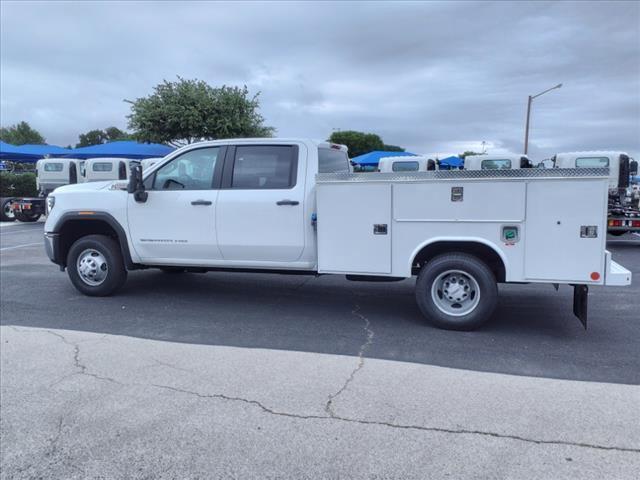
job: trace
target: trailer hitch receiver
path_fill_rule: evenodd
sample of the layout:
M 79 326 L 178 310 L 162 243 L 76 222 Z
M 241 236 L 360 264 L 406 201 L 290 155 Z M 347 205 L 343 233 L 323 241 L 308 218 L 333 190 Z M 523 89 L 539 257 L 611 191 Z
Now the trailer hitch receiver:
M 586 330 L 587 328 L 588 299 L 588 285 L 574 285 L 573 306 L 573 311 L 574 315 L 578 318 Z

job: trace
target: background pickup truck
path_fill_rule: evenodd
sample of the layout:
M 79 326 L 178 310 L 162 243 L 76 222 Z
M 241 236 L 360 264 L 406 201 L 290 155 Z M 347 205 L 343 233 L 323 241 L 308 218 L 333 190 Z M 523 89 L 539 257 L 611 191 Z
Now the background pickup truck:
M 174 152 L 147 169 L 134 168 L 128 182 L 97 182 L 59 187 L 48 199 L 49 214 L 45 227 L 45 246 L 50 259 L 65 269 L 76 289 L 87 295 L 110 295 L 125 283 L 128 270 L 156 267 L 169 272 L 219 270 L 346 275 L 351 280 L 398 280 L 417 275 L 416 298 L 422 313 L 438 327 L 469 330 L 486 322 L 496 307 L 498 282 L 564 283 L 574 285 L 574 311 L 586 326 L 586 302 L 588 285 L 629 285 L 632 273 L 614 262 L 605 248 L 608 182 L 608 169 L 525 169 L 498 171 L 448 171 L 351 174 L 345 146 L 298 139 L 235 139 L 190 145 Z M 567 199 L 582 198 L 578 206 Z

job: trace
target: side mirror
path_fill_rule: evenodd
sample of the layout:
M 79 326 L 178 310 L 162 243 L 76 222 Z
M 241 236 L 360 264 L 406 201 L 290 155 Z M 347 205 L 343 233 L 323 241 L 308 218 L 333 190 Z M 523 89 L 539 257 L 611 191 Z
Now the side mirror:
M 630 159 L 630 174 L 635 176 L 638 175 L 638 163 L 637 161 L 632 159 L 631 161 Z
M 133 194 L 136 202 L 142 203 L 147 202 L 148 194 L 145 190 L 145 188 L 142 177 L 142 168 L 139 164 L 131 168 L 129 183 L 127 189 L 128 193 Z

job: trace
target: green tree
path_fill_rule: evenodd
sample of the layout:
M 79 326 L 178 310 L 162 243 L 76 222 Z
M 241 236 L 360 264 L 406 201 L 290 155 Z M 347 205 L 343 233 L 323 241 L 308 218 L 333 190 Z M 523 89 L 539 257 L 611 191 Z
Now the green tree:
M 472 151 L 465 151 L 464 153 L 458 154 L 458 158 L 459 157 L 464 160 L 467 156 L 477 155 L 481 155 L 481 153 Z
M 97 145 L 112 141 L 125 140 L 131 139 L 131 135 L 114 126 L 112 126 L 103 130 L 95 129 L 79 135 L 79 141 L 76 145 L 76 148 Z
M 349 157 L 353 158 L 366 153 L 373 151 L 383 150 L 385 145 L 379 135 L 371 133 L 367 133 L 349 130 L 343 131 L 336 131 L 331 134 L 329 141 L 333 143 L 342 144 L 348 146 Z
M 103 144 L 106 140 L 106 136 L 103 130 L 95 129 L 79 135 L 79 141 L 76 145 L 76 148 L 85 147 L 89 146 Z
M 385 144 L 383 149 L 384 151 L 397 152 L 404 152 L 405 150 L 404 148 L 397 146 L 393 145 L 389 145 Z
M 0 140 L 14 145 L 35 144 L 45 144 L 45 139 L 38 131 L 33 129 L 27 122 L 23 121 L 8 127 L 0 127 Z
M 249 137 L 271 137 L 276 129 L 264 125 L 264 119 L 259 112 L 259 93 L 250 96 L 247 87 L 231 87 L 227 86 L 213 87 L 201 80 L 189 80 L 179 77 L 175 82 L 164 81 L 155 87 L 151 95 L 131 101 L 124 100 L 131 104 L 131 113 L 128 117 L 130 127 L 134 132 L 135 138 L 141 141 L 164 143 L 178 146 L 206 139 Z
M 114 126 L 104 129 L 104 133 L 107 141 L 116 141 L 129 140 L 133 138 L 129 133 L 125 132 Z

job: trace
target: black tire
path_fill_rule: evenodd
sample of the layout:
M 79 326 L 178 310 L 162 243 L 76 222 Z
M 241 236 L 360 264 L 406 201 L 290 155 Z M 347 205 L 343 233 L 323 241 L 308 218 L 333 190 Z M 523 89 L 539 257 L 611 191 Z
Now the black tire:
M 39 214 L 29 214 L 22 212 L 15 212 L 15 217 L 18 221 L 27 223 L 31 223 L 35 222 L 39 219 L 41 215 Z
M 435 257 L 422 267 L 417 279 L 415 292 L 418 305 L 424 316 L 437 327 L 450 330 L 474 330 L 489 320 L 497 305 L 498 292 L 496 279 L 491 269 L 483 261 L 472 255 L 464 253 L 450 253 Z M 443 291 L 436 287 L 432 295 L 432 290 L 436 281 L 440 282 L 439 277 L 451 271 L 463 272 L 467 280 L 466 284 L 470 285 L 468 278 L 471 277 L 476 283 L 478 292 L 475 307 L 465 315 L 448 314 L 440 308 L 434 299 L 434 295 L 441 299 L 441 303 L 447 303 L 447 299 L 443 297 Z M 475 286 L 471 285 L 471 290 L 476 291 Z M 455 272 L 449 275 L 457 275 Z M 453 311 L 457 307 L 451 307 Z
M 15 217 L 14 213 L 9 209 L 12 198 L 3 198 L 0 205 L 0 221 L 9 222 L 15 221 Z
M 91 296 L 109 296 L 124 285 L 127 277 L 127 272 L 119 244 L 111 238 L 103 235 L 88 235 L 77 240 L 71 247 L 67 256 L 67 270 L 70 280 L 77 290 L 86 295 Z M 106 268 L 101 270 L 106 272 L 106 277 L 102 280 L 100 284 L 93 285 L 84 280 L 79 271 L 78 262 L 79 257 L 89 250 L 95 251 L 105 260 Z
M 621 236 L 628 232 L 624 231 L 609 231 L 608 233 L 613 236 Z

